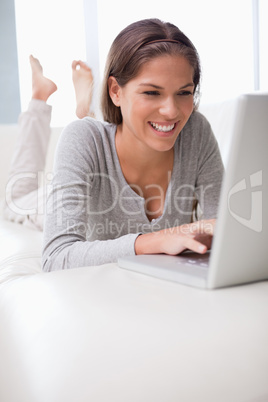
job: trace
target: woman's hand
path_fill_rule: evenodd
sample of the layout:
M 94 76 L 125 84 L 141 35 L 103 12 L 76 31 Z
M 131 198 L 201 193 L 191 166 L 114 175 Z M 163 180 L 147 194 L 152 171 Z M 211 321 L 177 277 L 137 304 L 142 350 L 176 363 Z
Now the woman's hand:
M 202 254 L 206 252 L 211 246 L 216 220 L 212 219 L 210 220 L 205 220 L 199 221 L 189 224 L 185 224 L 177 227 L 165 229 L 159 231 L 141 235 L 136 239 L 135 246 L 135 250 L 136 254 L 154 254 L 163 253 L 171 255 L 176 255 L 187 249 Z

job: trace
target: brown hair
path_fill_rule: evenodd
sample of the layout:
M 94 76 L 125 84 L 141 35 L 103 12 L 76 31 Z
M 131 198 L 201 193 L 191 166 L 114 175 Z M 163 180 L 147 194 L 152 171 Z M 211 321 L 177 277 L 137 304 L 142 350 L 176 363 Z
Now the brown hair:
M 104 120 L 119 125 L 122 121 L 121 109 L 114 105 L 109 95 L 108 78 L 112 75 L 121 87 L 125 86 L 129 81 L 137 76 L 142 65 L 154 58 L 165 54 L 172 55 L 180 55 L 186 58 L 194 70 L 193 83 L 194 81 L 194 101 L 196 106 L 198 104 L 199 94 L 199 88 L 201 72 L 199 57 L 196 49 L 188 37 L 174 25 L 170 23 L 163 22 L 157 19 L 145 19 L 131 24 L 119 33 L 112 44 L 107 59 L 104 75 L 101 99 L 101 107 Z

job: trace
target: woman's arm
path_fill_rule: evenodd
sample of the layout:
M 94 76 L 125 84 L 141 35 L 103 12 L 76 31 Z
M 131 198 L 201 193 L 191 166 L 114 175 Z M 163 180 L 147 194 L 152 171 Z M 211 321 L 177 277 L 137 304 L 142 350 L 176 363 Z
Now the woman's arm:
M 106 235 L 110 228 L 109 213 L 106 220 L 107 228 L 102 223 L 102 211 L 111 206 L 113 200 L 109 194 L 110 181 L 103 187 L 101 175 L 105 170 L 105 155 L 108 151 L 103 149 L 103 135 L 97 145 L 98 137 L 90 134 L 96 129 L 97 122 L 86 119 L 72 123 L 64 130 L 59 142 L 56 153 L 54 171 L 54 177 L 51 190 L 47 202 L 44 230 L 43 267 L 44 271 L 58 270 L 86 266 L 99 265 L 117 261 L 118 257 L 135 254 L 134 243 L 139 233 L 132 233 L 119 236 L 117 232 L 112 236 Z M 103 229 L 99 236 L 98 229 Z M 90 235 L 95 231 L 95 235 Z

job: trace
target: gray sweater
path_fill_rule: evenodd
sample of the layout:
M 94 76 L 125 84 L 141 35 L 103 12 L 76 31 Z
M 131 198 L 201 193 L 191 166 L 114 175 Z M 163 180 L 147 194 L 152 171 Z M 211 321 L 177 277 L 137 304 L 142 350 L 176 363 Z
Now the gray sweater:
M 48 198 L 44 230 L 43 270 L 48 271 L 103 264 L 116 261 L 118 257 L 135 254 L 134 245 L 137 236 L 141 233 L 146 233 L 191 222 L 193 218 L 193 207 L 198 202 L 199 219 L 216 218 L 223 171 L 223 166 L 217 142 L 205 117 L 198 112 L 194 112 L 177 138 L 174 149 L 174 165 L 166 195 L 163 214 L 158 219 L 150 221 L 145 212 L 145 200 L 132 189 L 126 181 L 122 173 L 115 146 L 115 138 L 116 126 L 87 118 L 73 122 L 65 128 L 61 136 L 56 152 L 52 190 Z

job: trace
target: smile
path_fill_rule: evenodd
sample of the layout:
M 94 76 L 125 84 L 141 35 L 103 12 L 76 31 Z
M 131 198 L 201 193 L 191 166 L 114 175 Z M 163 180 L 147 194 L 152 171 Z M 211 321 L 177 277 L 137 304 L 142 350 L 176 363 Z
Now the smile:
M 167 125 L 163 125 L 162 123 L 162 125 L 152 122 L 150 122 L 150 124 L 156 131 L 161 132 L 167 133 L 168 132 L 172 131 L 175 127 L 176 124 Z

